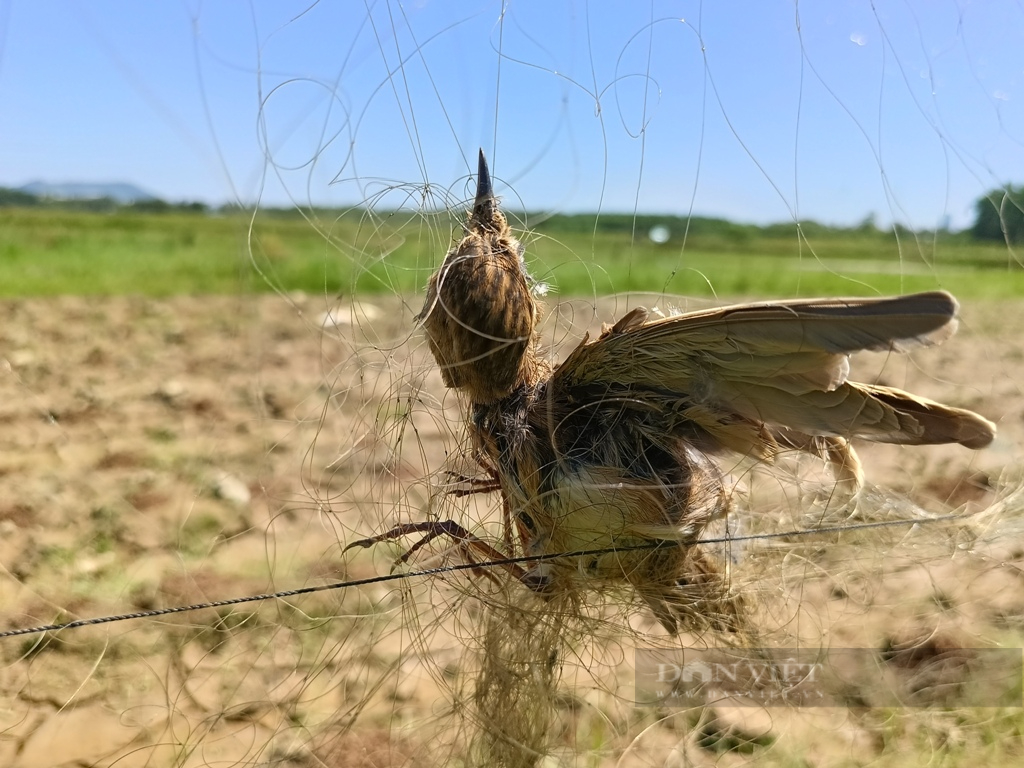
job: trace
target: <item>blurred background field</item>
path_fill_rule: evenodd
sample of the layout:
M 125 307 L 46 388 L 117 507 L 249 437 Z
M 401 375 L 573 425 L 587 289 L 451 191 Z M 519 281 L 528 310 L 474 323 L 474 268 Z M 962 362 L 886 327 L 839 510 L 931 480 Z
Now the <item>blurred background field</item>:
M 447 395 L 412 322 L 419 302 L 382 294 L 341 298 L 295 292 L 213 296 L 65 296 L 0 300 L 0 425 L 0 590 L 5 630 L 388 575 L 402 544 L 342 554 L 345 544 L 402 520 L 447 516 L 502 541 L 497 499 L 446 497 L 447 471 L 472 471 L 457 400 Z M 906 357 L 876 354 L 855 361 L 854 376 L 900 385 L 996 418 L 1001 436 L 989 449 L 862 447 L 869 487 L 856 511 L 829 507 L 830 479 L 808 467 L 782 465 L 743 481 L 730 522 L 737 534 L 782 533 L 782 538 L 733 545 L 732 579 L 745 594 L 769 644 L 868 649 L 878 654 L 879 673 L 908 691 L 907 707 L 877 706 L 874 677 L 838 689 L 834 707 L 746 709 L 719 702 L 678 710 L 632 706 L 632 649 L 639 647 L 705 647 L 727 639 L 713 635 L 669 638 L 627 592 L 591 593 L 566 635 L 543 765 L 897 766 L 1018 765 L 1024 754 L 1024 709 L 1001 701 L 980 709 L 949 705 L 949 660 L 978 647 L 1016 648 L 1024 641 L 1024 508 L 1019 447 L 1024 439 L 1024 392 L 1016 375 L 1024 355 L 1024 301 L 965 301 L 962 333 L 943 346 Z M 550 606 L 511 584 L 508 593 L 471 574 L 448 574 L 5 640 L 0 645 L 0 763 L 13 768 L 261 766 L 339 768 L 462 764 L 476 733 L 472 691 L 485 657 L 480 631 L 488 615 L 551 617 Z M 553 355 L 647 297 L 619 295 L 602 299 L 551 299 L 544 334 L 560 341 Z M 799 536 L 801 528 L 889 520 L 915 521 L 893 529 Z M 417 555 L 413 568 L 461 562 L 457 553 L 440 542 Z M 929 518 L 953 512 L 975 515 L 959 524 L 929 524 Z
M 54 202 L 0 207 L 0 425 L 0 592 L 9 629 L 369 578 L 390 572 L 401 545 L 343 555 L 345 543 L 403 521 L 445 515 L 498 538 L 496 499 L 457 500 L 444 492 L 449 472 L 472 472 L 459 402 L 444 389 L 413 321 L 427 277 L 461 231 L 461 202 L 441 210 L 282 209 Z M 958 232 L 815 224 L 743 225 L 721 219 L 633 214 L 513 214 L 534 278 L 546 288 L 544 336 L 553 357 L 637 304 L 685 309 L 731 300 L 952 290 L 962 302 L 962 331 L 945 345 L 909 356 L 863 355 L 854 361 L 854 377 L 902 387 L 981 412 L 999 423 L 999 439 L 987 450 L 862 446 L 869 486 L 855 510 L 829 507 L 830 479 L 796 464 L 738 476 L 732 530 L 781 538 L 733 546 L 729 567 L 771 645 L 864 648 L 878 656 L 879 675 L 907 694 L 905 707 L 876 705 L 878 679 L 836 689 L 832 707 L 743 709 L 721 701 L 681 710 L 633 708 L 631 651 L 648 645 L 684 649 L 729 640 L 712 635 L 668 638 L 627 593 L 593 594 L 562 640 L 559 689 L 548 704 L 549 733 L 537 765 L 742 766 L 969 765 L 1015 766 L 1024 758 L 1024 707 L 957 707 L 948 661 L 980 648 L 1024 646 L 1024 475 L 1024 392 L 1018 374 L 1024 355 L 1024 278 L 1016 243 Z M 472 715 L 473 688 L 489 658 L 480 639 L 487 616 L 550 618 L 543 602 L 518 609 L 526 594 L 495 592 L 478 578 L 455 574 L 7 640 L 1 647 L 0 764 L 19 767 L 264 766 L 338 768 L 468 764 L 481 728 Z M 911 527 L 800 537 L 802 528 L 912 519 Z M 460 560 L 441 544 L 420 554 L 413 568 Z M 929 526 L 929 518 L 950 513 L 975 515 L 962 523 Z
M 0 208 L 0 296 L 225 294 L 276 289 L 332 294 L 411 294 L 422 290 L 439 257 L 460 235 L 460 209 L 420 215 L 364 209 L 291 211 L 261 210 L 256 217 L 232 207 L 223 212 L 174 210 L 158 213 L 119 208 L 103 212 L 50 208 Z M 1024 296 L 1024 273 L 1018 253 L 1003 241 L 975 239 L 970 232 L 914 232 L 904 229 L 881 231 L 870 223 L 854 228 L 831 228 L 811 222 L 758 226 L 711 219 L 629 214 L 513 215 L 525 233 L 533 277 L 564 297 L 600 296 L 623 291 L 645 291 L 694 296 L 735 296 L 794 297 L 824 295 L 883 295 L 946 287 L 964 298 L 1007 298 Z

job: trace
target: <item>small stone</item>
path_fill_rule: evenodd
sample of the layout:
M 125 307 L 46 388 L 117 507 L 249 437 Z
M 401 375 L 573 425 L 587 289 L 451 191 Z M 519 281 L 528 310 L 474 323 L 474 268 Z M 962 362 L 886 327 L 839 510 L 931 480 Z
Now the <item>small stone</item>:
M 247 485 L 238 478 L 226 472 L 219 472 L 215 479 L 213 489 L 217 497 L 230 502 L 238 506 L 247 506 L 251 500 L 251 493 Z
M 103 571 L 115 563 L 117 556 L 115 552 L 108 551 L 94 556 L 89 556 L 80 558 L 75 561 L 75 569 L 79 574 L 86 575 L 94 575 Z
M 35 362 L 37 355 L 31 349 L 21 349 L 11 352 L 8 358 L 10 365 L 15 368 L 21 368 L 29 366 Z
M 185 387 L 181 382 L 172 379 L 161 384 L 156 393 L 157 397 L 166 403 L 171 404 L 180 398 L 185 392 Z

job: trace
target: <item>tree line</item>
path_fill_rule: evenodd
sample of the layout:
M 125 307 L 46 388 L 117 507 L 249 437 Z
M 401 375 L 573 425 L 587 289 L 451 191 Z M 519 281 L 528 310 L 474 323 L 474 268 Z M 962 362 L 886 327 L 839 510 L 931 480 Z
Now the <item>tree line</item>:
M 975 221 L 971 229 L 972 236 L 978 240 L 1003 241 L 1015 244 L 1024 243 L 1024 185 L 1018 186 L 1008 185 L 1004 188 L 993 190 L 978 200 L 975 205 Z
M 110 197 L 78 198 L 57 198 L 39 195 L 16 189 L 0 187 L 0 208 L 10 207 L 27 208 L 51 208 L 63 210 L 94 212 L 111 212 L 136 211 L 146 213 L 181 212 L 208 213 L 211 209 L 204 202 L 190 202 L 172 203 L 156 198 L 141 200 L 129 203 L 122 202 Z
M 739 244 L 756 236 L 790 236 L 793 231 L 792 223 L 762 226 L 739 223 L 712 217 L 616 213 L 586 214 L 522 215 L 522 219 L 533 228 L 548 233 L 622 233 L 646 236 L 655 227 L 665 228 L 672 240 L 677 241 L 684 236 L 716 237 Z M 126 203 L 107 197 L 81 199 L 44 197 L 16 189 L 0 187 L 0 207 L 42 207 L 95 212 L 114 212 L 167 213 L 174 212 L 231 214 L 243 210 L 237 203 L 211 207 L 201 202 L 172 203 L 156 198 Z M 1014 244 L 1024 243 L 1024 186 L 1009 185 L 988 192 L 976 201 L 974 223 L 966 232 L 973 240 L 998 241 Z M 804 234 L 810 236 L 879 232 L 871 215 L 854 227 L 833 227 L 810 221 L 799 222 Z M 288 216 L 295 210 L 271 209 L 266 213 Z M 897 224 L 895 228 L 897 235 L 914 234 L 908 229 Z

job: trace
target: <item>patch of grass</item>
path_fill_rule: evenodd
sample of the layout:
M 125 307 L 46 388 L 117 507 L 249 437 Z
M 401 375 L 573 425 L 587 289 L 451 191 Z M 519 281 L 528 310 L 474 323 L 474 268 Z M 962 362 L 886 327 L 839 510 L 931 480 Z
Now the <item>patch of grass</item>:
M 159 443 L 168 443 L 176 440 L 177 436 L 173 430 L 165 427 L 144 427 L 145 434 L 152 440 Z
M 209 514 L 198 514 L 188 518 L 180 528 L 178 539 L 178 549 L 185 555 L 194 557 L 206 554 L 220 537 L 223 530 L 223 523 L 216 517 Z
M 31 635 L 20 641 L 18 655 L 21 659 L 28 660 L 40 654 L 44 651 L 48 651 L 59 650 L 57 644 L 53 639 L 53 635 L 45 634 L 39 635 Z M 60 623 L 66 620 L 66 616 L 62 612 L 52 623 Z
M 42 565 L 46 568 L 56 570 L 65 569 L 71 566 L 74 562 L 77 554 L 75 550 L 65 547 L 54 545 L 43 547 L 39 553 Z
M 367 292 L 410 290 L 423 284 L 437 252 L 415 237 L 364 225 L 361 215 L 340 216 L 328 228 L 318 229 L 299 217 L 261 216 L 251 230 L 248 215 L 217 216 L 198 213 L 149 214 L 134 212 L 97 213 L 43 209 L 6 209 L 0 209 L 0 296 L 101 295 L 138 294 L 152 296 L 183 294 L 232 294 L 275 289 L 328 293 L 357 289 Z M 410 272 L 421 251 L 431 257 Z M 411 221 L 405 216 L 397 226 L 408 227 Z
M 119 512 L 111 507 L 101 506 L 90 511 L 90 519 L 93 524 L 93 537 L 91 541 L 91 546 L 96 553 L 101 554 L 113 550 L 116 544 L 122 543 L 124 532 L 124 526 Z
M 691 237 L 687 241 L 657 245 L 648 241 L 632 242 L 628 234 L 606 234 L 585 238 L 537 239 L 527 251 L 535 279 L 549 283 L 561 294 L 573 296 L 600 296 L 618 292 L 647 291 L 689 296 L 741 296 L 792 297 L 822 295 L 880 295 L 946 288 L 965 298 L 1018 297 L 1024 289 L 1024 269 L 1012 259 L 1003 245 L 979 244 L 960 237 L 950 237 L 927 244 L 901 241 L 881 233 L 828 235 L 802 245 L 793 237 L 760 235 L 748 237 L 741 247 L 717 237 Z
M 250 230 L 250 217 L 244 214 L 222 216 L 193 213 L 95 212 L 0 208 L 0 296 L 228 294 L 276 289 L 324 294 L 417 293 L 459 233 L 456 219 L 446 215 L 425 217 L 402 213 L 371 216 L 364 211 L 321 212 L 315 223 L 279 212 L 260 212 Z M 686 238 L 676 225 L 668 242 L 656 244 L 647 237 L 646 216 L 630 227 L 631 218 L 607 214 L 584 226 L 568 225 L 565 217 L 554 217 L 523 235 L 533 276 L 568 296 L 593 296 L 625 291 L 647 291 L 694 296 L 792 296 L 893 293 L 948 287 L 967 299 L 1024 296 L 1024 268 L 1004 244 L 975 242 L 963 234 L 918 236 L 874 230 L 833 230 L 807 222 L 799 238 L 796 224 L 761 227 L 695 219 Z

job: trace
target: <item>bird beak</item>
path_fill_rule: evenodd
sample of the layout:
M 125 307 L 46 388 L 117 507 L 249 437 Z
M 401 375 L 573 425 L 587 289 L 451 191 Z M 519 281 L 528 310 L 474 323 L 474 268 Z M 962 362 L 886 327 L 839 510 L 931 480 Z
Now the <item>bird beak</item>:
M 483 150 L 479 150 L 477 191 L 474 206 L 475 210 L 493 198 L 493 190 L 488 165 Z

